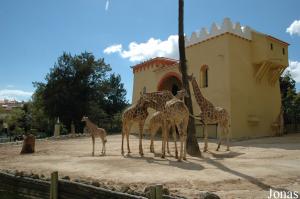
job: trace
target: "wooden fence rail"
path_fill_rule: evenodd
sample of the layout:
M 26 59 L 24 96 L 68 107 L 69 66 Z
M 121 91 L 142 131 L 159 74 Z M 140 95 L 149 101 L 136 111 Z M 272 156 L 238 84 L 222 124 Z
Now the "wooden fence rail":
M 94 199 L 147 199 L 142 196 L 138 196 L 125 193 L 117 192 L 102 188 L 62 179 L 58 179 L 58 172 L 53 172 L 51 175 L 51 182 L 47 181 L 25 177 L 16 176 L 8 173 L 0 172 L 0 193 L 1 199 L 63 199 L 86 199 L 84 198 Z M 151 193 L 149 197 L 151 199 L 174 199 L 178 197 L 167 196 L 162 194 L 162 185 L 155 185 L 150 188 Z
M 0 172 L 0 193 L 1 199 L 48 199 L 50 198 L 50 182 L 41 180 L 33 179 L 26 177 L 20 177 L 5 173 Z M 93 186 L 83 184 L 66 180 L 58 180 L 57 193 L 57 199 L 83 199 L 87 198 L 92 199 L 97 198 L 102 199 L 146 199 L 145 197 L 132 195 L 124 193 L 109 190 Z M 54 194 L 55 190 L 53 191 L 51 188 L 51 193 Z M 51 195 L 52 199 L 56 195 Z

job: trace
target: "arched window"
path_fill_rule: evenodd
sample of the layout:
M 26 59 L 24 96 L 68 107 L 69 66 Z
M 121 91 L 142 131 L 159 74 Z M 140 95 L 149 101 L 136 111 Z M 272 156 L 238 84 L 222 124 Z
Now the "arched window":
M 143 93 L 146 93 L 146 87 L 144 85 L 143 89 Z
M 201 88 L 205 88 L 208 87 L 208 67 L 207 65 L 203 65 L 202 67 L 201 65 L 200 72 L 200 86 Z

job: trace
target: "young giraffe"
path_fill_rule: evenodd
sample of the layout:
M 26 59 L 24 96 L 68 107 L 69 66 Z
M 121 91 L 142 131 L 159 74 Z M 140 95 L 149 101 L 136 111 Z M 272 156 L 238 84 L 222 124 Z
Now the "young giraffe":
M 124 136 L 126 136 L 127 142 L 127 147 L 128 153 L 132 153 L 130 151 L 129 140 L 129 136 L 131 127 L 134 122 L 138 122 L 139 126 L 139 153 L 142 157 L 143 155 L 142 140 L 143 134 L 143 130 L 145 121 L 148 115 L 148 111 L 147 110 L 149 106 L 149 101 L 142 98 L 140 98 L 137 102 L 137 103 L 129 107 L 123 112 L 122 117 L 122 142 L 121 151 L 122 155 L 124 155 L 124 151 L 123 147 L 124 143 Z
M 106 151 L 105 145 L 107 141 L 106 136 L 107 134 L 105 129 L 101 128 L 100 128 L 95 124 L 91 122 L 88 118 L 88 117 L 83 116 L 83 117 L 81 121 L 86 123 L 86 125 L 92 137 L 93 148 L 92 155 L 93 157 L 94 155 L 95 143 L 95 139 L 98 135 L 101 138 L 102 142 L 102 149 L 101 154 L 104 155 L 105 155 Z
M 217 123 L 222 129 L 223 134 L 226 134 L 227 150 L 229 150 L 229 115 L 226 109 L 220 107 L 216 107 L 209 101 L 203 96 L 197 83 L 195 78 L 192 73 L 192 75 L 188 76 L 188 80 L 191 81 L 196 100 L 201 109 L 200 117 L 204 126 L 204 139 L 205 141 L 204 152 L 207 151 L 208 146 L 207 141 L 207 124 L 213 124 Z M 218 142 L 218 146 L 216 150 L 218 151 L 220 147 L 222 139 L 223 139 L 223 135 L 221 135 Z
M 150 106 L 152 108 L 162 113 L 165 109 L 166 103 L 167 102 L 173 99 L 178 99 L 183 100 L 186 95 L 186 91 L 184 89 L 179 91 L 178 91 L 175 97 L 174 96 L 171 92 L 167 90 L 141 94 L 142 99 L 143 98 L 151 101 Z M 170 123 L 163 114 L 160 114 L 156 116 L 158 118 L 154 119 L 160 124 L 155 124 L 162 128 L 162 144 L 162 149 L 163 153 L 162 154 L 162 158 L 166 157 L 165 156 L 165 144 L 163 144 L 167 141 L 168 137 L 168 130 L 170 129 L 169 125 L 171 125 L 172 126 L 173 136 L 175 144 L 175 157 L 178 158 L 178 153 L 177 148 L 176 137 L 175 124 Z M 153 146 L 153 140 L 151 140 L 150 150 L 152 150 Z M 152 122 L 155 123 L 157 122 Z

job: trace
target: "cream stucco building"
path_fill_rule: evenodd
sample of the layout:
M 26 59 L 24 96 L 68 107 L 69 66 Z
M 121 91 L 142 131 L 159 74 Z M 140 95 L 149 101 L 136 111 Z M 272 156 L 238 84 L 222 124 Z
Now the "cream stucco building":
M 204 28 L 199 32 L 194 32 L 191 36 L 186 38 L 186 51 L 188 70 L 189 74 L 193 73 L 196 78 L 204 96 L 216 106 L 220 106 L 225 108 L 230 112 L 231 125 L 230 129 L 232 138 L 240 138 L 270 136 L 276 134 L 272 130 L 271 126 L 278 116 L 281 105 L 279 83 L 279 77 L 288 65 L 288 44 L 267 34 L 261 33 L 247 26 L 243 27 L 238 23 L 233 23 L 226 17 L 220 27 L 213 23 L 209 32 Z M 132 102 L 136 102 L 140 96 L 140 92 L 150 92 L 167 89 L 174 92 L 181 88 L 181 77 L 178 67 L 178 61 L 168 58 L 158 57 L 133 66 L 132 68 L 134 75 L 133 95 Z M 217 131 L 215 125 L 211 125 L 208 130 L 210 137 L 218 137 Z M 194 94 L 191 88 L 194 114 L 199 114 L 200 110 L 193 95 Z M 202 127 L 197 122 L 196 127 L 198 136 L 202 137 Z M 133 127 L 133 131 L 137 131 L 137 127 Z M 148 127 L 146 122 L 145 128 L 146 132 Z

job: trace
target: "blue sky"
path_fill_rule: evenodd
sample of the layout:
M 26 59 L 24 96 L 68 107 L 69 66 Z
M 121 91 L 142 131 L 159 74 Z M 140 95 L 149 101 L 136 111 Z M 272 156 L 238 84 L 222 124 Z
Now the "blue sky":
M 23 100 L 29 99 L 30 95 L 34 90 L 32 81 L 42 81 L 59 56 L 65 51 L 75 54 L 85 51 L 92 52 L 97 58 L 104 57 L 106 62 L 110 64 L 114 72 L 120 74 L 127 90 L 127 99 L 131 100 L 133 77 L 130 67 L 142 60 L 158 55 L 175 57 L 176 38 L 177 30 L 178 7 L 177 0 L 108 0 L 50 0 L 46 1 L 34 0 L 0 0 L 0 98 L 8 97 Z M 300 0 L 275 1 L 247 0 L 243 1 L 239 0 L 185 0 L 185 31 L 187 35 L 203 27 L 210 29 L 212 21 L 221 24 L 224 17 L 230 17 L 233 23 L 238 21 L 243 25 L 247 25 L 256 30 L 266 33 L 290 43 L 289 50 L 289 58 L 292 64 L 291 70 L 297 82 L 297 90 L 300 91 Z M 289 33 L 285 31 L 293 23 Z M 150 47 L 150 52 L 144 51 Z

